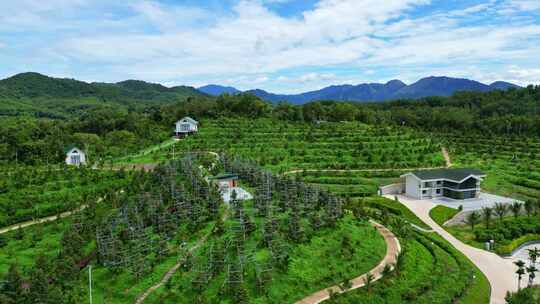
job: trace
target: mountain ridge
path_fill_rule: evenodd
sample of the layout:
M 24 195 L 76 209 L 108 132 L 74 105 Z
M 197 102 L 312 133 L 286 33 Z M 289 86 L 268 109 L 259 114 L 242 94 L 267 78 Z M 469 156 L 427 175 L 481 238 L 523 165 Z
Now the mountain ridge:
M 430 76 L 421 79 L 414 83 L 408 85 L 401 81 L 396 79 L 384 83 L 366 83 L 354 85 L 349 84 L 339 85 L 332 85 L 318 90 L 295 94 L 276 94 L 260 89 L 249 90 L 244 92 L 253 94 L 267 101 L 274 102 L 286 101 L 295 104 L 301 104 L 317 100 L 330 100 L 364 102 L 378 102 L 399 99 L 417 99 L 432 96 L 449 96 L 458 91 L 466 91 L 485 92 L 493 90 L 506 90 L 512 88 L 519 88 L 521 87 L 508 82 L 500 81 L 496 81 L 489 85 L 473 80 L 462 78 L 455 78 L 444 76 Z M 241 91 L 231 87 L 222 87 L 218 85 L 212 85 L 212 91 L 205 90 L 205 86 L 197 89 L 207 94 L 215 96 L 226 93 L 231 94 L 241 93 Z

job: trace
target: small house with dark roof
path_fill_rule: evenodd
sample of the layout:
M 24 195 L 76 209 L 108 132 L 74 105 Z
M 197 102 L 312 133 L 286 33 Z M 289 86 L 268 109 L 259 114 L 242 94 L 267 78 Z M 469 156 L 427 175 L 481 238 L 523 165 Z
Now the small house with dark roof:
M 405 179 L 405 192 L 407 196 L 418 199 L 428 199 L 442 197 L 458 200 L 477 198 L 480 192 L 481 182 L 485 178 L 486 174 L 479 170 L 466 168 L 458 169 L 445 169 L 423 170 L 412 172 L 400 176 Z
M 216 176 L 210 177 L 210 180 L 215 182 L 218 186 L 220 190 L 226 189 L 233 188 L 237 187 L 238 175 L 229 173 L 224 173 L 226 174 L 221 174 Z
M 196 133 L 198 130 L 199 122 L 190 117 L 185 117 L 175 123 L 175 135 L 178 137 L 184 137 L 191 134 Z
M 78 166 L 86 164 L 87 159 L 86 155 L 84 151 L 74 146 L 68 146 L 65 150 L 66 156 L 65 163 L 68 165 Z

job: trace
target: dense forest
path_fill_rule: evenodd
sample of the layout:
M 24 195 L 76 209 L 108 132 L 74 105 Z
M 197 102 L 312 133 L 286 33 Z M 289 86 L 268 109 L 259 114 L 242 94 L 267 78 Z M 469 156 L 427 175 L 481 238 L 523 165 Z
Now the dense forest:
M 33 73 L 26 73 L 0 81 L 0 161 L 30 164 L 56 162 L 63 159 L 63 147 L 74 144 L 87 149 L 92 161 L 101 161 L 163 141 L 171 135 L 174 121 L 188 114 L 196 119 L 226 117 L 238 117 L 255 118 L 266 117 L 296 122 L 341 121 L 357 121 L 374 125 L 392 125 L 410 127 L 429 132 L 452 132 L 472 134 L 518 136 L 540 136 L 540 86 L 532 86 L 522 89 L 497 90 L 490 92 L 460 92 L 448 97 L 430 97 L 417 100 L 401 100 L 379 103 L 362 103 L 327 101 L 314 102 L 303 105 L 294 105 L 286 103 L 270 104 L 251 94 L 229 95 L 210 97 L 187 87 L 168 88 L 160 85 L 136 81 L 127 81 L 114 84 L 94 83 L 90 84 L 70 79 L 56 79 Z

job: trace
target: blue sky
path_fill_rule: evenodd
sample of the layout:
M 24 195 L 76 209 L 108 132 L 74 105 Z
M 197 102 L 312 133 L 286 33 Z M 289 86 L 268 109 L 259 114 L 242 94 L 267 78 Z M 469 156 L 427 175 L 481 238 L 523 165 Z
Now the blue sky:
M 127 79 L 139 79 L 171 86 L 181 84 L 197 86 L 214 83 L 245 89 L 260 88 L 279 93 L 291 93 L 321 88 L 332 84 L 382 82 L 398 79 L 411 83 L 423 77 L 437 75 L 469 78 L 485 82 L 504 80 L 523 85 L 540 82 L 540 0 L 447 1 L 439 0 L 135 0 L 112 1 L 106 0 L 19 0 L 0 3 L 0 77 L 4 78 L 20 72 L 33 71 L 53 76 L 74 78 L 89 81 L 115 82 Z

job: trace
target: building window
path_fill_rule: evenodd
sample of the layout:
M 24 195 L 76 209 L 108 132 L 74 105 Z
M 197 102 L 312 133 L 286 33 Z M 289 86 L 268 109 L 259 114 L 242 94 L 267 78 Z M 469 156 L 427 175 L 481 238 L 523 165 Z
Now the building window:
M 441 185 L 442 184 L 442 180 L 441 182 L 440 180 L 436 182 L 438 184 L 436 185 Z
M 441 189 L 436 189 L 436 194 L 441 194 Z
M 427 192 L 428 191 L 424 190 L 423 189 L 422 194 L 427 194 Z

